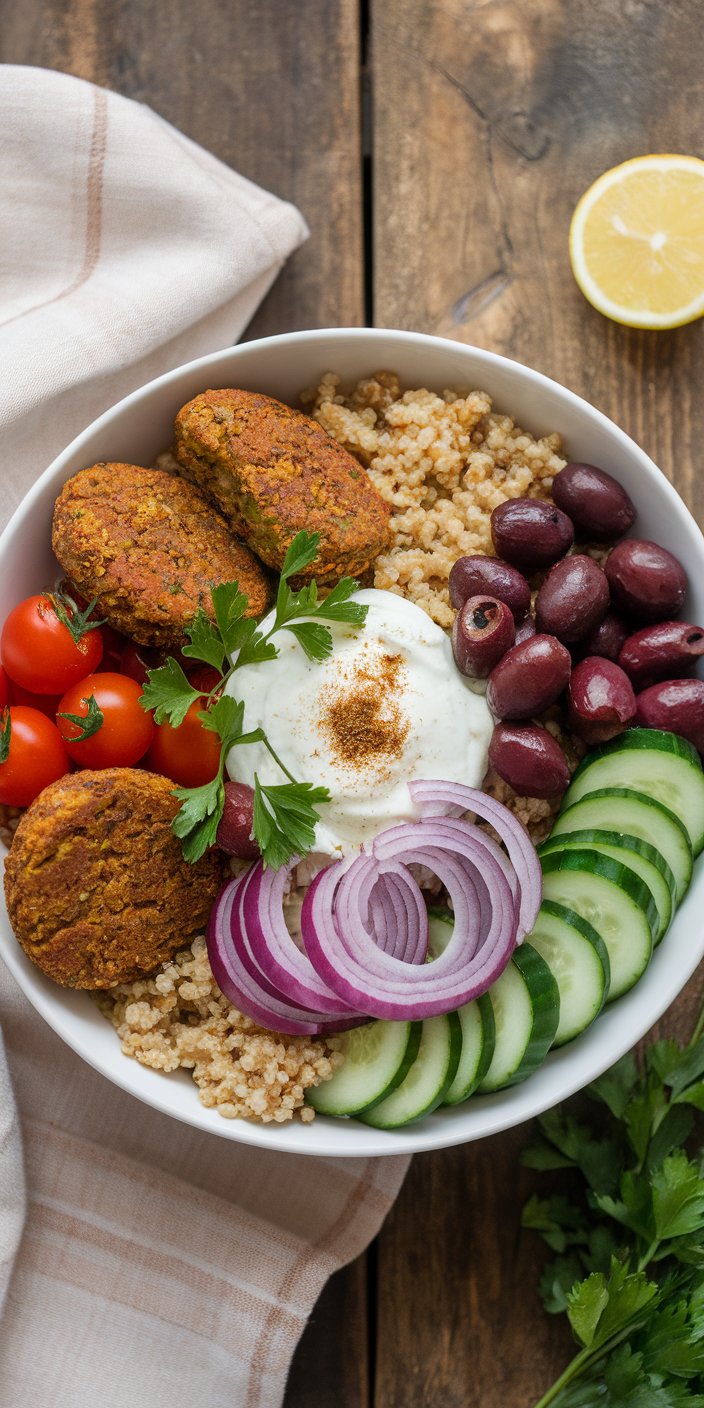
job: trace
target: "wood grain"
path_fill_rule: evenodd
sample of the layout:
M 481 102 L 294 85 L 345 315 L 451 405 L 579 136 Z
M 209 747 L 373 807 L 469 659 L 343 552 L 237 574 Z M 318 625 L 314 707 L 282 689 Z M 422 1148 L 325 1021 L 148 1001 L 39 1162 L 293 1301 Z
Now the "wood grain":
M 359 13 L 357 0 L 302 0 L 283 4 L 278 0 L 239 0 L 232 4 L 211 0 L 150 5 L 133 0 L 0 0 L 0 58 L 7 63 L 24 63 L 67 71 L 146 103 L 225 162 L 279 196 L 292 200 L 308 219 L 312 238 L 294 255 L 252 324 L 249 336 L 340 323 L 358 325 L 364 321 L 362 241 L 361 155 L 359 101 Z
M 704 516 L 704 481 L 699 472 L 699 447 L 704 439 L 704 407 L 696 392 L 704 344 L 704 322 L 668 334 L 635 332 L 607 322 L 586 303 L 573 281 L 567 254 L 568 220 L 581 193 L 601 171 L 632 155 L 654 150 L 702 154 L 700 83 L 704 49 L 698 0 L 628 0 L 616 7 L 608 0 L 490 0 L 483 4 L 468 0 L 384 0 L 373 7 L 372 68 L 374 107 L 374 319 L 381 326 L 411 327 L 487 347 L 532 365 L 571 387 L 618 421 L 660 463 L 701 521 Z M 541 1254 L 537 1237 L 519 1230 L 519 1206 L 539 1181 L 517 1161 L 530 1131 L 527 1126 L 478 1144 L 417 1158 L 380 1239 L 375 1408 L 506 1408 L 530 1408 L 572 1354 L 568 1335 L 542 1313 L 535 1289 Z M 687 1035 L 704 993 L 698 975 L 659 1025 L 660 1033 Z
M 375 319 L 382 326 L 414 327 L 503 352 L 555 377 L 611 415 L 654 457 L 698 514 L 704 514 L 704 482 L 698 473 L 703 411 L 696 394 L 704 343 L 703 322 L 668 334 L 631 331 L 608 322 L 585 302 L 572 277 L 566 248 L 570 217 L 579 196 L 601 171 L 631 156 L 650 151 L 680 151 L 703 156 L 700 87 L 704 41 L 699 0 L 625 0 L 617 6 L 608 0 L 495 0 L 477 4 L 472 0 L 387 0 L 375 6 L 372 39 L 375 130 Z

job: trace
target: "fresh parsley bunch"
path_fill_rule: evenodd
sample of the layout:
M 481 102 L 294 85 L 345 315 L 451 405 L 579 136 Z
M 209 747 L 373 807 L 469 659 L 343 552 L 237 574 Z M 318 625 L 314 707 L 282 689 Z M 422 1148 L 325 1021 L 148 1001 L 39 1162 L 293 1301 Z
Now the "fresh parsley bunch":
M 572 1170 L 576 1193 L 530 1198 L 523 1211 L 523 1225 L 537 1231 L 557 1255 L 543 1273 L 540 1290 L 547 1312 L 566 1314 L 580 1349 L 566 1370 L 536 1404 L 536 1408 L 667 1408 L 704 1408 L 704 1159 L 687 1151 L 699 1112 L 704 1111 L 704 1014 L 689 1044 L 682 1046 L 672 1040 L 662 1040 L 648 1048 L 642 1073 L 630 1054 L 589 1087 L 587 1094 L 601 1107 L 597 1121 L 584 1123 L 559 1106 L 538 1120 L 539 1133 L 523 1154 L 523 1163 L 538 1170 Z
M 264 786 L 255 775 L 253 830 L 265 863 L 275 868 L 312 849 L 318 806 L 330 800 L 328 790 L 294 778 L 274 751 L 261 727 L 244 728 L 244 703 L 221 691 L 228 680 L 243 665 L 264 664 L 279 655 L 273 637 L 281 630 L 292 632 L 310 660 L 323 661 L 332 653 L 332 635 L 324 621 L 341 622 L 360 627 L 366 619 L 367 607 L 350 599 L 360 584 L 349 576 L 341 579 L 322 600 L 314 580 L 294 592 L 289 583 L 316 558 L 321 535 L 302 531 L 292 541 L 282 567 L 272 625 L 264 632 L 260 622 L 244 616 L 249 602 L 236 583 L 225 583 L 211 588 L 214 623 L 201 607 L 186 631 L 188 642 L 181 654 L 215 668 L 220 677 L 208 695 L 194 686 L 173 656 L 161 666 L 149 671 L 140 704 L 154 713 L 155 722 L 179 726 L 197 699 L 205 703 L 197 715 L 203 726 L 215 732 L 221 740 L 219 768 L 215 779 L 201 787 L 175 789 L 181 804 L 172 828 L 181 839 L 184 857 L 195 862 L 215 840 L 225 800 L 224 771 L 226 757 L 233 747 L 261 741 L 289 781 L 275 786 Z

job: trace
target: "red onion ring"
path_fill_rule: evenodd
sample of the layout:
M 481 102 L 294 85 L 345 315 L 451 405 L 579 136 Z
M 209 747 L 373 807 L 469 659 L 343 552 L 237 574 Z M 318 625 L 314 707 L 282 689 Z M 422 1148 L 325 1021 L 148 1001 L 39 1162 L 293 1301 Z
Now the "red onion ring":
M 301 921 L 304 946 L 320 976 L 346 1002 L 371 1016 L 390 1020 L 429 1017 L 455 1009 L 485 991 L 503 970 L 515 945 L 516 908 L 503 857 L 500 863 L 491 851 L 496 844 L 469 823 L 452 822 L 450 827 L 444 819 L 437 823 L 425 822 L 405 824 L 375 839 L 374 848 L 379 858 L 391 859 L 402 850 L 405 864 L 429 865 L 446 886 L 453 906 L 455 919 L 452 937 L 444 953 L 430 964 L 409 964 L 380 949 L 361 922 L 354 871 L 361 861 L 367 871 L 365 856 L 342 870 L 334 864 L 316 876 L 304 899 Z M 492 903 L 489 920 L 480 897 L 483 889 L 490 893 Z
M 520 891 L 519 924 L 517 934 L 518 944 L 535 925 L 542 898 L 542 875 L 537 854 L 526 828 L 501 802 L 485 793 L 461 784 L 438 780 L 415 780 L 408 784 L 412 801 L 420 808 L 422 818 L 446 814 L 457 808 L 456 815 L 471 812 L 490 823 L 502 840 L 519 881 Z
M 290 934 L 284 918 L 283 903 L 289 876 L 298 861 L 294 860 L 277 871 L 265 870 L 261 861 L 255 863 L 250 871 L 247 886 L 242 895 L 242 922 L 247 947 L 258 970 L 280 996 L 285 994 L 286 1000 L 302 1008 L 343 1019 L 352 1013 L 320 978 L 306 954 L 297 947 Z
M 309 1011 L 287 1001 L 283 994 L 278 994 L 262 975 L 256 976 L 256 968 L 247 952 L 246 941 L 241 918 L 243 898 L 252 873 L 251 869 L 238 879 L 229 882 L 220 893 L 211 912 L 206 935 L 210 965 L 217 984 L 230 1002 L 264 1028 L 291 1035 L 319 1035 L 347 1029 L 367 1019 L 353 1014 L 336 1020 L 325 1014 Z

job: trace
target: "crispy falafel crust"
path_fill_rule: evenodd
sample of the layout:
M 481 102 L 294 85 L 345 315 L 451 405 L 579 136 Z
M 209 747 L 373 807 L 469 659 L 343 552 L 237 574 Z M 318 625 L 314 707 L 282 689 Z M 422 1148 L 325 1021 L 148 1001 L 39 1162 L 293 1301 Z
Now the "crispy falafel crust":
M 195 864 L 187 863 L 169 826 L 178 808 L 170 780 L 140 769 L 117 768 L 68 774 L 45 789 L 21 818 L 6 860 L 4 884 L 9 917 L 17 940 L 30 958 L 50 979 L 69 988 L 106 989 L 153 971 L 192 938 L 203 932 L 211 906 L 225 877 L 226 857 L 214 848 Z
M 301 576 L 331 582 L 348 573 L 361 574 L 389 542 L 389 507 L 375 489 L 364 467 L 311 418 L 270 397 L 236 389 L 205 391 L 183 407 L 176 418 L 174 453 L 184 473 L 217 503 L 236 533 L 271 567 L 281 569 L 286 551 L 298 531 L 320 532 L 320 549 L 315 561 Z
M 101 462 L 79 472 L 65 484 L 55 503 L 52 539 L 54 553 L 69 578 L 88 600 L 96 599 L 99 616 L 141 644 L 179 648 L 185 641 L 185 628 L 201 606 L 212 619 L 211 586 L 235 580 L 249 599 L 248 615 L 259 616 L 268 606 L 271 590 L 268 574 L 247 547 L 235 539 L 223 517 L 193 485 L 165 471 L 116 462 Z

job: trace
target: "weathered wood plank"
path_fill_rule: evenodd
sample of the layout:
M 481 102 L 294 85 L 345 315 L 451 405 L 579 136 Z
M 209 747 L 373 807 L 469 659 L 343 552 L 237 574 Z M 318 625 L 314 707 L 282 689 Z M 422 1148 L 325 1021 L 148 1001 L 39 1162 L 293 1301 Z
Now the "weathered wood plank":
M 704 410 L 695 395 L 704 343 L 704 322 L 667 334 L 638 333 L 609 323 L 587 305 L 571 277 L 567 249 L 568 222 L 577 199 L 599 172 L 634 154 L 656 150 L 702 153 L 698 93 L 704 46 L 696 0 L 632 0 L 616 8 L 607 0 L 525 0 L 519 5 L 468 0 L 380 0 L 373 6 L 372 67 L 374 114 L 374 260 L 375 322 L 424 330 L 490 348 L 548 372 L 607 412 L 641 443 L 668 474 L 700 519 L 704 518 L 704 487 L 697 453 L 704 437 Z M 517 1161 L 528 1127 L 478 1144 L 418 1158 L 380 1238 L 375 1408 L 506 1408 L 530 1408 L 571 1354 L 569 1336 L 542 1313 L 535 1289 L 541 1257 L 538 1239 L 519 1230 L 519 1206 L 537 1182 Z M 683 1037 L 692 1027 L 703 989 L 695 978 L 658 1028 Z
M 363 1256 L 333 1276 L 319 1299 L 293 1359 L 283 1408 L 341 1408 L 366 1408 L 369 1403 L 370 1358 L 368 1337 L 367 1294 L 367 1258 Z
M 363 322 L 361 159 L 359 104 L 359 0 L 296 0 L 296 4 L 281 4 L 279 0 L 239 0 L 233 5 L 213 0 L 175 0 L 167 5 L 145 5 L 136 0 L 27 0 L 22 5 L 0 0 L 0 55 L 3 62 L 30 64 L 67 71 L 146 103 L 239 172 L 299 206 L 311 226 L 311 239 L 293 256 L 252 325 L 249 335 L 262 335 L 299 328 Z
M 704 322 L 665 334 L 631 331 L 608 322 L 585 302 L 570 273 L 567 246 L 568 223 L 579 196 L 601 171 L 633 155 L 655 150 L 702 154 L 700 90 L 703 41 L 699 0 L 631 0 L 615 7 L 610 0 L 522 0 L 521 4 L 464 0 L 384 0 L 373 7 L 372 58 L 374 93 L 375 320 L 379 325 L 417 328 L 489 348 L 526 362 L 576 390 L 613 417 L 647 449 L 699 515 L 704 517 L 704 481 L 698 472 L 703 410 L 695 394 L 704 346 Z

